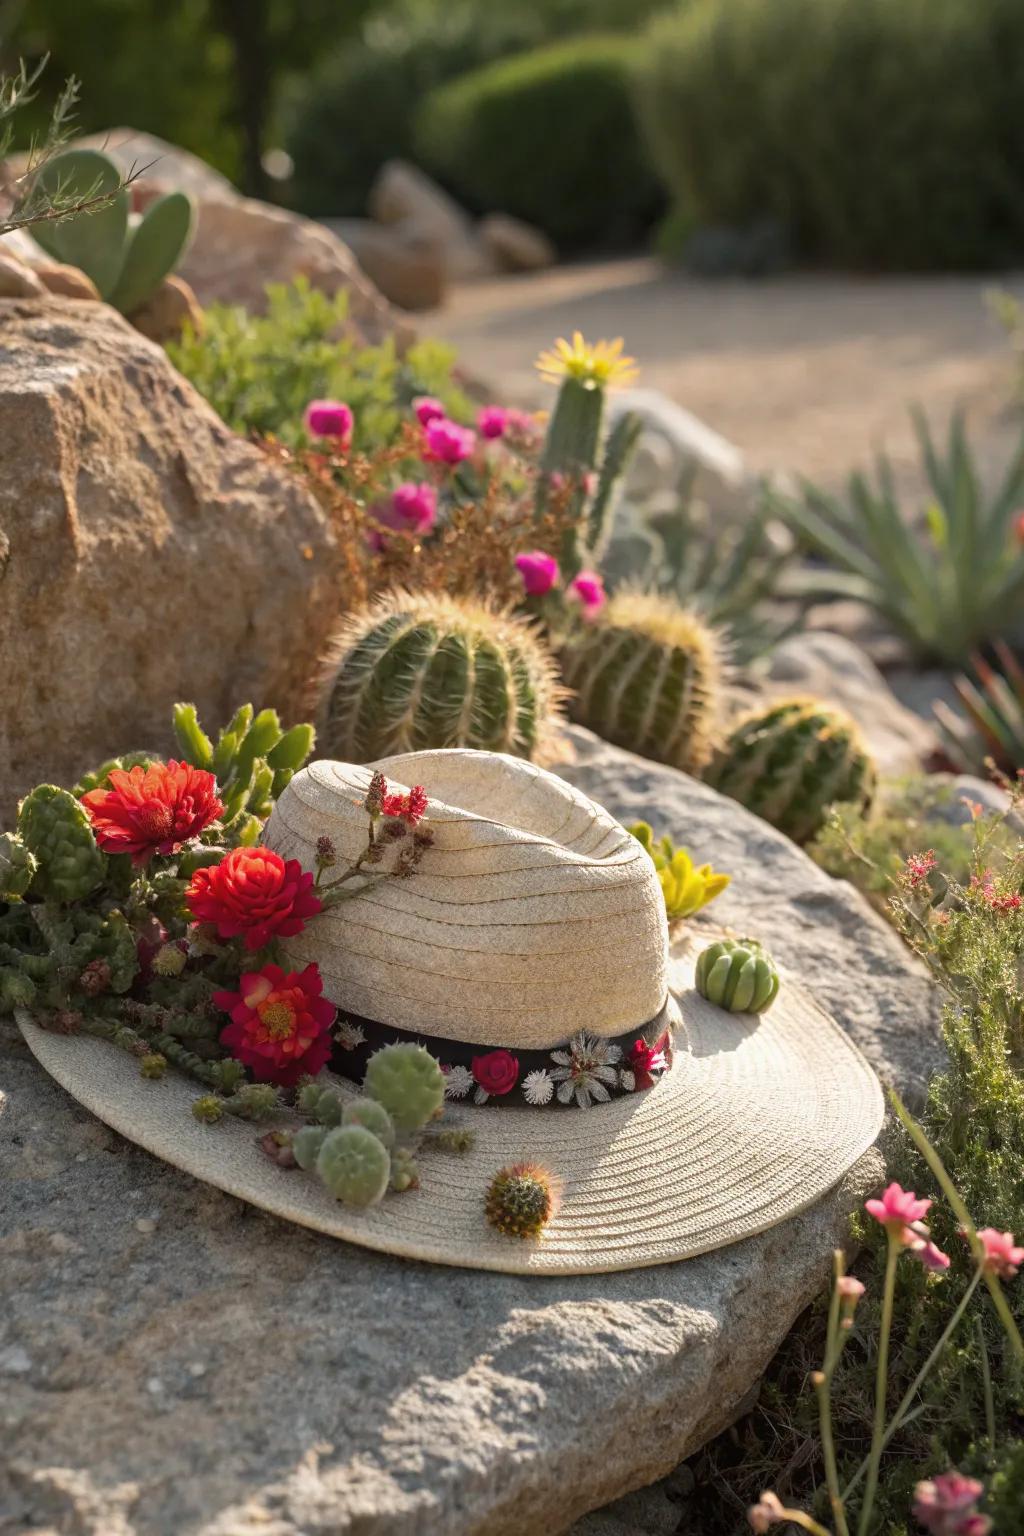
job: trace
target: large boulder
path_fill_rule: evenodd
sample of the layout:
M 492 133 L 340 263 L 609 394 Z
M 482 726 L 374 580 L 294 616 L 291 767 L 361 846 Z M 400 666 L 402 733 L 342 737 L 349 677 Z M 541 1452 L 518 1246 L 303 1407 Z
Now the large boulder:
M 81 770 L 122 748 L 168 745 L 169 710 L 176 699 L 194 699 L 206 720 L 215 725 L 247 698 L 295 716 L 310 669 L 336 616 L 340 552 L 328 517 L 298 481 L 230 431 L 153 345 L 106 305 L 54 299 L 0 301 L 0 823 L 12 815 L 18 796 L 42 778 L 71 783 Z
M 9 1101 L 0 1121 L 5 1198 L 0 1204 L 0 1290 L 10 1301 L 0 1314 L 0 1501 L 17 1529 L 45 1526 L 86 1536 L 314 1536 L 509 1536 L 565 1530 L 577 1517 L 664 1474 L 735 1417 L 796 1315 L 826 1283 L 833 1246 L 846 1239 L 849 1213 L 881 1176 L 878 1155 L 869 1152 L 827 1199 L 765 1234 L 690 1261 L 611 1275 L 550 1279 L 428 1267 L 330 1241 L 264 1215 L 167 1167 L 106 1130 L 43 1074 L 11 1025 L 0 1024 L 0 1057 Z M 735 874 L 721 916 L 764 935 L 851 1031 L 912 1088 L 937 1057 L 934 996 L 922 972 L 856 894 L 824 877 L 795 846 L 737 806 L 670 769 L 649 764 L 571 731 L 576 757 L 562 771 L 625 819 L 643 814 Z M 610 1512 L 592 1531 L 625 1536 L 658 1494 Z

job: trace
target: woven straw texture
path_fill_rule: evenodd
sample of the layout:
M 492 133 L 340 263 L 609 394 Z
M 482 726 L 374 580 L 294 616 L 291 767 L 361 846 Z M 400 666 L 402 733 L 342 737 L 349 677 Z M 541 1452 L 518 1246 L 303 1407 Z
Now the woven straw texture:
M 253 1126 L 237 1122 L 200 1126 L 189 1113 L 198 1089 L 181 1079 L 146 1082 L 131 1058 L 105 1042 L 44 1033 L 23 1014 L 18 1020 L 34 1054 L 57 1081 L 115 1130 L 188 1173 L 293 1222 L 391 1254 L 466 1267 L 538 1274 L 591 1273 L 669 1262 L 715 1249 L 774 1225 L 818 1200 L 874 1141 L 883 1121 L 883 1100 L 875 1074 L 839 1028 L 787 977 L 774 1007 L 759 1017 L 729 1014 L 707 1003 L 692 988 L 693 965 L 684 940 L 671 967 L 671 983 L 681 1005 L 674 1066 L 655 1087 L 587 1109 L 447 1106 L 444 1122 L 473 1129 L 473 1147 L 462 1157 L 427 1148 L 420 1157 L 421 1188 L 391 1195 L 367 1213 L 338 1206 L 315 1178 L 276 1168 L 257 1151 Z M 521 1160 L 540 1162 L 565 1181 L 562 1208 L 536 1243 L 503 1238 L 488 1228 L 482 1211 L 486 1186 L 498 1167 Z
M 598 1035 L 617 1035 L 655 1017 L 666 999 L 667 937 L 663 901 L 654 867 L 640 845 L 603 809 L 550 772 L 509 756 L 455 749 L 393 757 L 363 768 L 321 759 L 298 774 L 284 791 L 265 827 L 264 843 L 313 870 L 317 838 L 331 836 L 342 864 L 356 859 L 366 840 L 367 818 L 361 804 L 375 766 L 396 790 L 421 782 L 430 796 L 429 824 L 436 840 L 412 879 L 385 881 L 329 911 L 284 945 L 291 965 L 320 964 L 326 995 L 342 1009 L 390 1024 L 476 1044 L 546 1050 L 583 1026 Z

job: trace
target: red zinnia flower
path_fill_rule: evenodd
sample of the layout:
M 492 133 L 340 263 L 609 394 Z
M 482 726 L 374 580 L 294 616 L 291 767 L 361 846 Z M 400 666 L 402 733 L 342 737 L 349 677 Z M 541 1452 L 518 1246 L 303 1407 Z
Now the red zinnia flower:
M 108 788 L 95 788 L 81 798 L 91 820 L 98 845 L 109 853 L 130 853 L 134 864 L 144 864 L 155 854 L 173 854 L 215 820 L 224 810 L 213 773 L 171 759 L 167 764 L 155 763 L 144 769 L 140 764 L 127 771 L 115 769 L 107 777 Z
M 231 1014 L 231 1023 L 221 1031 L 220 1042 L 250 1069 L 257 1080 L 292 1087 L 302 1075 L 317 1075 L 331 1056 L 330 1030 L 337 1010 L 321 996 L 323 983 L 317 965 L 313 962 L 302 971 L 285 973 L 281 967 L 269 963 L 258 971 L 241 975 L 238 993 L 224 990 L 213 993 L 214 1005 Z
M 413 786 L 407 795 L 386 792 L 386 784 L 381 803 L 381 814 L 390 818 L 400 818 L 406 821 L 409 826 L 416 826 L 426 813 L 428 806 L 428 799 L 425 789 L 419 785 Z
M 215 924 L 219 938 L 230 939 L 244 933 L 245 948 L 256 951 L 268 943 L 272 936 L 291 937 L 302 931 L 306 920 L 320 912 L 323 905 L 313 889 L 314 876 L 304 871 L 298 860 L 286 860 L 266 847 L 241 847 L 231 850 L 218 865 L 197 869 L 185 893 L 188 906 L 198 921 Z

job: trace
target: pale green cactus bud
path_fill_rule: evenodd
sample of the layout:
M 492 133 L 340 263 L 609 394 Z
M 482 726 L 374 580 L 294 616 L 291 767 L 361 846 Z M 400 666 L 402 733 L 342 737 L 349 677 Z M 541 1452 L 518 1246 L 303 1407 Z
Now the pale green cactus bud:
M 192 1105 L 192 1114 L 199 1122 L 207 1124 L 214 1124 L 220 1121 L 223 1115 L 223 1101 L 214 1094 L 206 1094 L 195 1100 Z
M 187 963 L 187 957 L 185 951 L 176 943 L 165 943 L 157 952 L 152 961 L 152 969 L 154 973 L 162 977 L 175 978 L 181 975 Z
M 395 1129 L 392 1119 L 384 1105 L 372 1098 L 362 1097 L 346 1104 L 342 1112 L 341 1125 L 357 1124 L 363 1126 L 377 1136 L 390 1151 L 395 1145 Z
M 318 1175 L 335 1198 L 352 1207 L 365 1208 L 379 1203 L 388 1188 L 392 1163 L 388 1150 L 378 1138 L 363 1126 L 349 1125 L 334 1129 L 325 1136 L 317 1158 L 316 1169 Z
M 419 1186 L 419 1169 L 414 1155 L 411 1149 L 406 1147 L 399 1147 L 392 1153 L 390 1187 L 397 1192 L 404 1192 Z
M 150 1080 L 159 1080 L 165 1076 L 167 1067 L 167 1058 L 160 1053 L 154 1052 L 143 1056 L 140 1060 L 140 1072 L 143 1077 Z
M 323 1143 L 328 1131 L 326 1127 L 315 1125 L 307 1125 L 296 1132 L 292 1141 L 292 1149 L 297 1165 L 305 1171 L 311 1171 L 315 1166 Z
M 768 1008 L 778 994 L 780 979 L 771 957 L 757 941 L 749 939 L 731 940 L 725 939 L 707 946 L 698 957 L 695 974 L 695 983 L 698 991 L 711 1002 L 732 1012 L 759 1013 Z
M 21 838 L 15 833 L 0 833 L 0 901 L 13 901 L 22 899 L 27 891 L 38 866 L 36 858 Z
M 444 1076 L 436 1059 L 422 1046 L 409 1042 L 401 1042 L 383 1047 L 371 1056 L 367 1065 L 364 1084 L 364 1093 L 382 1104 L 399 1130 L 407 1134 L 418 1131 L 442 1109 L 444 1097 Z

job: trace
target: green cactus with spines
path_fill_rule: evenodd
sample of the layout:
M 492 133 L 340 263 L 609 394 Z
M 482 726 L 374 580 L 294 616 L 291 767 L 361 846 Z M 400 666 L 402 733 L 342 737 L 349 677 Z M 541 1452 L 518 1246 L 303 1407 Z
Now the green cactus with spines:
M 780 984 L 778 973 L 770 955 L 757 941 L 749 939 L 724 939 L 713 943 L 701 951 L 695 967 L 695 984 L 699 993 L 714 1004 L 732 1012 L 760 1013 L 769 1007 L 777 995 Z
M 586 545 L 586 564 L 593 566 L 598 564 L 605 552 L 610 532 L 616 494 L 634 455 L 642 430 L 642 420 L 636 412 L 625 411 L 621 414 L 607 435 L 596 487 L 587 512 Z M 570 577 L 577 572 L 570 569 L 568 573 Z
M 390 1151 L 395 1145 L 395 1128 L 391 1116 L 383 1104 L 370 1097 L 363 1096 L 344 1104 L 341 1120 L 342 1125 L 357 1124 L 363 1126 L 377 1136 Z
M 536 1238 L 555 1211 L 557 1204 L 557 1191 L 555 1182 L 544 1166 L 533 1164 L 516 1164 L 499 1170 L 492 1178 L 485 1196 L 485 1215 L 489 1224 L 502 1235 L 525 1240 Z
M 806 843 L 822 828 L 832 805 L 850 803 L 867 806 L 874 795 L 876 769 L 854 721 L 842 711 L 811 698 L 794 698 L 779 702 L 745 716 L 732 729 L 715 754 L 705 776 L 709 785 L 736 800 L 798 843 Z
M 322 745 L 328 755 L 359 762 L 411 751 L 464 746 L 531 758 L 559 719 L 562 693 L 553 660 L 529 624 L 472 601 L 457 601 L 441 594 L 384 593 L 370 609 L 348 619 L 337 636 L 325 674 L 320 714 Z
M 372 1132 L 360 1125 L 346 1125 L 330 1131 L 324 1138 L 316 1162 L 317 1175 L 335 1198 L 352 1207 L 367 1208 L 378 1203 L 387 1190 L 391 1172 L 391 1159 L 388 1150 Z
M 440 1112 L 444 1099 L 444 1076 L 436 1059 L 423 1046 L 410 1042 L 399 1042 L 382 1048 L 369 1057 L 364 1080 L 364 1093 L 384 1106 L 398 1130 L 408 1135 L 419 1130 Z
M 17 834 L 39 865 L 29 888 L 31 894 L 63 902 L 84 901 L 103 880 L 107 871 L 108 861 L 97 845 L 87 813 L 71 793 L 54 785 L 43 784 L 36 787 L 19 803 Z
M 52 258 L 79 268 L 93 281 L 103 299 L 128 316 L 139 309 L 178 265 L 191 239 L 194 222 L 194 203 L 188 195 L 177 190 L 157 199 L 139 216 L 131 215 L 129 191 L 121 185 L 121 175 L 111 158 L 95 150 L 72 148 L 50 158 L 38 176 L 39 190 L 84 199 L 103 193 L 115 193 L 104 207 L 36 225 L 30 231 L 37 242 Z
M 667 763 L 690 773 L 698 773 L 711 757 L 720 701 L 722 669 L 718 636 L 696 616 L 659 596 L 625 591 L 612 597 L 596 621 L 580 626 L 566 641 L 561 656 L 563 676 L 574 694 L 570 701 L 571 717 L 608 740 L 653 760 Z
M 37 871 L 38 861 L 21 837 L 14 833 L 0 833 L 0 901 L 10 902 L 21 900 L 27 892 Z
M 316 1125 L 306 1125 L 296 1132 L 292 1141 L 292 1149 L 297 1165 L 305 1171 L 312 1171 L 315 1167 L 323 1142 L 328 1133 L 327 1127 Z
M 94 789 L 106 786 L 111 772 L 115 770 L 128 771 L 137 765 L 147 769 L 160 759 L 157 755 L 149 752 L 137 751 L 106 760 L 96 768 L 82 775 L 73 787 L 71 792 L 78 800 Z

